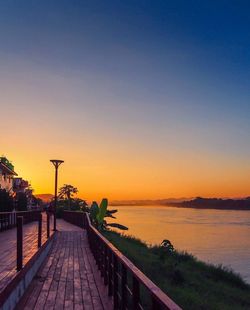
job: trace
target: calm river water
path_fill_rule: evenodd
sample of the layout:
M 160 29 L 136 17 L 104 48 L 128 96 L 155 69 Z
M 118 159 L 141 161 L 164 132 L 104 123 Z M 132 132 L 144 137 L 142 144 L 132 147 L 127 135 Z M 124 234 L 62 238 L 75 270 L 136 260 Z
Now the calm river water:
M 159 244 L 164 239 L 169 239 L 177 250 L 184 250 L 193 254 L 200 259 L 207 262 L 215 264 L 222 264 L 231 268 L 238 273 L 240 273 L 245 280 L 250 284 L 250 211 L 206 210 L 189 209 L 159 206 L 120 206 L 118 207 L 110 207 L 110 209 L 118 209 L 117 217 L 116 221 L 129 227 L 127 234 L 136 236 L 150 244 Z

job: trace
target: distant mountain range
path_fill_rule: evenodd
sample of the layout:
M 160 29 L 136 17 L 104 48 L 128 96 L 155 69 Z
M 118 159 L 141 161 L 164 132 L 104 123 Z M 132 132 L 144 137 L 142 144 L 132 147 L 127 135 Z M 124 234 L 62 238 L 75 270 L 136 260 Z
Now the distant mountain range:
M 198 197 L 192 200 L 173 203 L 171 203 L 171 207 L 172 206 L 184 208 L 207 209 L 211 209 L 228 210 L 249 210 L 250 212 L 250 197 L 248 197 L 240 199 L 236 199 L 206 198 Z
M 136 206 L 155 205 L 170 206 L 182 208 L 208 209 L 231 210 L 250 210 L 250 197 L 230 199 L 226 198 L 206 198 L 199 197 L 195 198 L 174 198 L 162 199 L 150 200 L 146 199 L 142 200 L 116 200 L 110 201 L 109 206 Z M 49 202 L 55 196 L 51 194 L 37 194 L 36 197 L 41 199 L 45 202 Z
M 51 199 L 55 196 L 51 194 L 36 194 L 35 196 L 40 199 L 41 199 L 45 202 L 47 202 L 51 201 Z
M 207 209 L 231 210 L 250 210 L 250 197 L 230 199 L 226 198 L 206 198 L 199 197 L 195 198 L 172 198 L 168 199 L 148 200 L 120 200 L 112 201 L 109 205 L 116 206 L 130 206 L 151 205 L 158 205 L 178 207 L 184 208 Z
M 162 199 L 150 200 L 146 199 L 142 200 L 113 200 L 109 202 L 109 205 L 117 206 L 120 205 L 136 205 L 166 205 L 171 203 L 175 203 L 182 202 L 189 199 L 193 199 L 191 198 L 171 198 L 167 199 Z M 37 194 L 36 197 L 41 199 L 45 202 L 49 202 L 54 196 L 55 195 L 49 194 Z
M 109 204 L 109 205 L 116 206 L 129 206 L 152 205 L 168 205 L 174 203 L 179 203 L 188 200 L 193 199 L 191 198 L 167 198 L 169 199 L 165 199 L 147 200 L 149 199 L 141 200 L 112 200 Z

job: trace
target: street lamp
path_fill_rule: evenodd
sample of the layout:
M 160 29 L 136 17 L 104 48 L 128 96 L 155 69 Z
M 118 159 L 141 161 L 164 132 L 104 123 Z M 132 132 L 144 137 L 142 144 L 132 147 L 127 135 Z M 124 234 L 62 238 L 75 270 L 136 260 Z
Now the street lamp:
M 52 230 L 56 231 L 56 215 L 57 199 L 57 190 L 58 174 L 58 167 L 65 161 L 61 160 L 59 160 L 53 159 L 49 161 L 54 165 L 55 169 L 55 188 L 54 205 L 54 229 Z

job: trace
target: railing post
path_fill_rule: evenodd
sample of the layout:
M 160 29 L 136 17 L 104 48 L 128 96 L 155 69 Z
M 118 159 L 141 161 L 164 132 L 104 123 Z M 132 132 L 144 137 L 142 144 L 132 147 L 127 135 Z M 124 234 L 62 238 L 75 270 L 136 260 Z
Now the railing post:
M 107 247 L 108 246 L 104 245 L 104 284 L 107 285 L 108 283 L 108 252 Z
M 3 216 L 4 215 L 0 214 L 0 231 L 3 231 Z
M 87 225 L 86 224 L 86 215 L 84 211 L 83 216 L 83 227 L 85 230 Z
M 57 230 L 56 225 L 56 210 L 54 210 L 53 218 L 54 220 L 54 226 L 53 230 L 56 231 Z
M 117 310 L 118 308 L 118 273 L 118 262 L 117 258 L 115 254 L 113 254 L 113 300 L 114 310 Z
M 139 309 L 140 295 L 139 281 L 138 280 L 134 275 L 133 277 L 132 292 L 133 306 L 133 310 L 137 310 Z
M 46 212 L 47 220 L 47 240 L 50 236 L 50 216 L 49 212 Z
M 96 258 L 98 269 L 99 270 L 101 270 L 101 256 L 100 243 L 97 241 L 99 241 L 97 237 L 98 236 L 95 236 L 95 240 L 96 254 Z
M 85 212 L 83 212 L 82 215 L 82 226 L 83 224 L 82 228 L 85 229 L 86 228 L 85 221 Z
M 122 264 L 122 270 L 121 287 L 121 306 L 122 310 L 125 310 L 127 307 L 127 286 L 126 288 L 127 284 L 127 271 L 126 267 Z
M 8 213 L 7 216 L 8 217 L 7 224 L 7 228 L 11 228 L 11 213 Z
M 152 298 L 152 308 L 150 309 L 155 310 L 161 310 L 161 307 L 159 303 L 152 294 L 151 300 Z
M 14 211 L 14 226 L 12 227 L 16 227 L 17 225 L 17 213 L 18 212 Z
M 13 228 L 13 212 L 11 212 L 10 221 L 10 227 Z
M 39 213 L 38 218 L 38 248 L 40 248 L 42 243 L 42 215 L 43 214 Z
M 112 269 L 112 253 L 110 249 L 108 251 L 108 295 L 111 296 L 112 296 L 113 292 L 113 288 L 112 277 L 113 276 Z
M 96 241 L 96 237 L 94 233 L 93 232 L 92 230 L 91 232 L 91 236 L 93 249 L 93 253 L 96 263 L 97 264 L 98 264 L 97 255 L 97 250 L 96 246 L 97 248 Z
M 104 245 L 101 241 L 100 244 L 100 258 L 101 272 L 101 276 L 104 277 L 105 275 L 105 254 Z
M 20 271 L 22 269 L 23 265 L 23 217 L 19 216 L 17 218 L 17 267 L 17 271 Z

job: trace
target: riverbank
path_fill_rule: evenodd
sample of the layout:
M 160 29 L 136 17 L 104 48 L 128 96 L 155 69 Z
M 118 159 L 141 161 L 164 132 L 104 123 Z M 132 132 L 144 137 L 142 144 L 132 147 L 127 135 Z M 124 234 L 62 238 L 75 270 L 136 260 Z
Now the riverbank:
M 154 282 L 178 304 L 185 309 L 190 309 L 194 310 L 199 309 L 229 309 L 250 309 L 250 286 L 243 281 L 242 278 L 230 270 L 223 267 L 217 267 L 205 263 L 198 260 L 190 254 L 175 251 L 172 253 L 166 253 L 163 249 L 158 246 L 148 246 L 140 240 L 133 237 L 124 236 L 112 231 L 104 232 L 105 237 L 109 240 Z
M 114 201 L 110 203 L 110 206 L 151 206 L 156 205 L 168 207 L 172 206 L 173 207 L 181 208 L 204 209 L 228 210 L 243 211 L 250 211 L 250 197 L 239 199 L 233 199 L 211 198 L 206 198 L 198 197 L 194 199 L 186 199 L 182 198 L 178 199 L 172 199 L 150 200 L 142 200 L 120 201 Z

